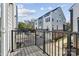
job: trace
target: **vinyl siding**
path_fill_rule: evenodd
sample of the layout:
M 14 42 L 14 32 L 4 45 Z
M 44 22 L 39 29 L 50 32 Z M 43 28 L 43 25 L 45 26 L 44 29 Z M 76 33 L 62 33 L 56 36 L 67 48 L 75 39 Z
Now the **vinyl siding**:
M 40 26 L 41 28 L 42 29 L 47 29 L 48 28 L 51 32 L 52 30 L 52 26 L 54 29 L 55 30 L 59 29 L 57 30 L 63 30 L 63 24 L 65 24 L 66 20 L 64 16 L 63 12 L 61 8 L 58 8 L 53 11 L 48 12 L 47 14 L 43 15 L 41 19 L 38 18 L 37 22 L 38 20 L 37 24 L 38 22 L 38 30 Z M 46 18 L 47 18 L 50 17 L 50 21 L 48 22 L 46 22 Z M 52 17 L 54 20 L 52 22 Z M 58 23 L 57 21 L 58 19 Z M 40 24 L 40 22 L 41 22 L 41 23 Z M 57 27 L 58 27 L 58 28 L 57 29 Z
M 78 25 L 77 20 L 78 22 L 77 18 L 79 17 L 79 4 L 75 4 L 73 7 L 73 32 L 78 32 Z
M 16 20 L 14 12 L 15 13 L 14 11 L 17 9 L 13 9 L 17 7 L 16 6 L 15 4 L 11 5 L 9 3 L 5 3 L 3 4 L 2 5 L 3 8 L 1 9 L 5 10 L 1 12 L 3 12 L 2 19 L 3 24 L 2 31 L 3 32 L 2 36 L 2 40 L 5 40 L 3 41 L 2 42 L 6 41 L 5 42 L 5 44 L 3 49 L 5 50 L 1 50 L 4 51 L 5 51 L 5 55 L 7 55 L 10 50 L 11 52 L 11 30 L 15 29 L 16 27 Z M 2 55 L 4 55 L 4 52 L 2 52 Z M 2 44 L 1 46 L 3 46 Z M 7 49 L 5 49 L 5 48 L 6 48 Z

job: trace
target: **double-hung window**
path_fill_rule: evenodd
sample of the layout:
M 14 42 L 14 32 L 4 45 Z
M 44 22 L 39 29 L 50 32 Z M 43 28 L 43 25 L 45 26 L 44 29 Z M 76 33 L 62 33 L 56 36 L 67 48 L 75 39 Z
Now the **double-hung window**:
M 45 22 L 50 22 L 50 17 L 47 17 L 45 20 Z

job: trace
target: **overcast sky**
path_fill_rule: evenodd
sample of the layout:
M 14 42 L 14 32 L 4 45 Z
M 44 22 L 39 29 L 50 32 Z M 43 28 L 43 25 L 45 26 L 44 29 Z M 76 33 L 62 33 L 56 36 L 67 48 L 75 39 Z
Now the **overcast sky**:
M 18 19 L 19 21 L 28 20 L 35 19 L 41 16 L 47 12 L 54 9 L 58 7 L 61 7 L 65 16 L 67 22 L 68 22 L 70 18 L 69 14 L 70 16 L 69 12 L 69 8 L 74 4 L 72 3 L 19 3 L 17 4 L 18 8 Z

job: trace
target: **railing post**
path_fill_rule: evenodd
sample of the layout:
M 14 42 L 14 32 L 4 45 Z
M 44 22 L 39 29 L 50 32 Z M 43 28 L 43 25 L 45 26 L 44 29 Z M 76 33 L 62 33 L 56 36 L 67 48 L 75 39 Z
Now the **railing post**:
M 43 32 L 43 53 L 45 53 L 45 32 Z
M 63 23 L 63 31 L 65 31 L 65 25 Z
M 11 37 L 12 41 L 11 39 L 12 47 L 12 51 L 10 52 L 13 52 L 13 30 L 11 31 L 11 35 L 12 39 Z
M 36 29 L 35 31 L 35 46 L 36 44 Z
M 54 40 L 53 35 L 53 30 L 52 33 L 52 57 L 53 55 L 53 38 Z
M 71 33 L 69 31 L 67 34 L 67 56 L 71 56 Z
M 77 35 L 79 35 L 79 34 L 76 33 L 75 35 L 76 35 L 76 57 L 78 54 L 78 36 Z

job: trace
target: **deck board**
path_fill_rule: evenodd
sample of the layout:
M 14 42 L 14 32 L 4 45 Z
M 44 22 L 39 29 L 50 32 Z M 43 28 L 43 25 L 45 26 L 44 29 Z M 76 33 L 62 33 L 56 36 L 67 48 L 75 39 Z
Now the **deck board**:
M 47 56 L 47 54 L 43 54 L 43 51 L 39 48 L 36 46 L 28 46 L 30 47 L 26 47 L 18 49 L 11 53 L 9 56 Z

